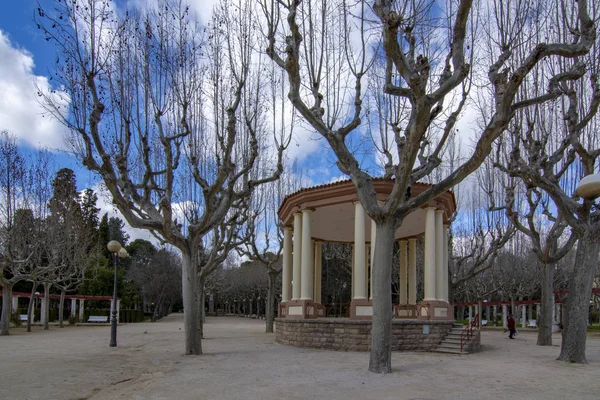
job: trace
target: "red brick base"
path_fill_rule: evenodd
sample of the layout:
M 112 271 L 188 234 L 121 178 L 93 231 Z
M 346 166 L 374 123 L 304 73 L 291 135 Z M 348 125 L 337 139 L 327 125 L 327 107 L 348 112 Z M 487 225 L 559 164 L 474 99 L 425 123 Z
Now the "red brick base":
M 314 348 L 348 351 L 369 351 L 371 346 L 371 321 L 353 320 L 341 318 L 298 319 L 284 318 L 277 318 L 276 323 L 276 340 L 280 344 Z M 452 328 L 453 321 L 392 320 L 392 351 L 428 351 L 436 347 Z

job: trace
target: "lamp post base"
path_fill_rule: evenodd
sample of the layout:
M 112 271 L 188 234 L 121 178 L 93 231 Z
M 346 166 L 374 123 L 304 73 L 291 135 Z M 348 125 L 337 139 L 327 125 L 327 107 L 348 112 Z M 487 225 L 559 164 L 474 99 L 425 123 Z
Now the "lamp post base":
M 111 322 L 111 332 L 110 347 L 117 347 L 117 320 L 116 318 L 117 312 L 113 310 L 112 314 L 113 314 Z

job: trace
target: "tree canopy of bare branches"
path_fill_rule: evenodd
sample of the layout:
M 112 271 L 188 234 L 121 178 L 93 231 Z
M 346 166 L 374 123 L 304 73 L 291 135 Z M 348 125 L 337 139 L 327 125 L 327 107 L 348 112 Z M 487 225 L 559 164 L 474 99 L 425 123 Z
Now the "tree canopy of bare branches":
M 390 288 L 393 233 L 408 213 L 426 205 L 436 196 L 458 184 L 481 165 L 491 150 L 493 142 L 505 131 L 517 111 L 561 97 L 560 83 L 579 81 L 583 74 L 579 63 L 567 61 L 586 55 L 595 43 L 596 29 L 586 0 L 572 1 L 553 0 L 533 2 L 478 1 L 466 0 L 441 2 L 423 1 L 397 2 L 386 0 L 348 2 L 316 0 L 262 0 L 265 22 L 264 30 L 268 38 L 267 54 L 287 73 L 290 87 L 288 96 L 298 112 L 329 144 L 336 156 L 339 169 L 353 180 L 363 207 L 377 225 L 377 241 L 375 251 L 372 343 L 369 371 L 387 373 L 391 371 L 391 297 Z M 387 140 L 375 141 L 383 162 L 374 172 L 394 179 L 394 188 L 383 204 L 378 205 L 373 184 L 373 174 L 358 159 L 351 138 L 362 135 L 368 124 L 377 124 Z M 444 152 L 466 104 L 475 102 L 488 111 L 473 132 L 473 146 L 460 162 L 448 168 L 444 163 Z M 541 26 L 548 27 L 550 10 L 560 10 L 572 28 L 567 38 L 556 35 L 536 36 Z M 549 61 L 557 68 L 538 82 L 544 94 L 520 97 L 522 85 Z M 421 194 L 411 197 L 404 196 L 413 182 L 428 179 L 433 185 Z M 377 81 L 375 94 L 370 96 L 363 86 L 366 79 Z M 385 105 L 390 113 L 383 113 L 376 104 Z M 487 90 L 472 90 L 475 84 Z M 385 98 L 386 102 L 376 102 L 375 98 Z
M 282 169 L 282 154 L 289 141 L 286 136 L 273 135 L 264 121 L 261 90 L 268 82 L 260 74 L 267 59 L 256 52 L 259 36 L 255 30 L 256 13 L 251 2 L 239 1 L 217 5 L 208 26 L 201 27 L 178 1 L 162 0 L 146 11 L 132 9 L 123 15 L 118 14 L 111 2 L 103 0 L 55 1 L 53 9 L 39 10 L 38 26 L 59 51 L 54 80 L 65 89 L 62 99 L 56 97 L 62 93 L 40 93 L 46 109 L 72 131 L 70 144 L 85 166 L 100 176 L 112 196 L 114 203 L 132 227 L 146 229 L 160 239 L 177 247 L 182 253 L 182 276 L 186 335 L 185 354 L 201 354 L 200 309 L 202 282 L 229 250 L 243 216 L 246 200 L 259 185 L 278 179 Z

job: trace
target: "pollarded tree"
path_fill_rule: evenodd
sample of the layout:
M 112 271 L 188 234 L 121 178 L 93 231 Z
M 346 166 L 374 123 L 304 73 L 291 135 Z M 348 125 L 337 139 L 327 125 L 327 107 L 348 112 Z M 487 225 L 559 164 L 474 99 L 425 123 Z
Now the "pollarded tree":
M 244 200 L 260 185 L 277 179 L 282 169 L 282 155 L 285 139 L 268 135 L 262 119 L 261 96 L 267 83 L 260 74 L 266 60 L 255 52 L 259 36 L 255 29 L 257 16 L 250 2 L 237 1 L 229 6 L 218 5 L 205 31 L 189 17 L 187 8 L 177 1 L 161 0 L 152 11 L 131 10 L 120 17 L 107 0 L 55 1 L 54 10 L 39 10 L 38 24 L 48 39 L 54 42 L 59 52 L 55 78 L 69 97 L 69 103 L 42 92 L 47 109 L 72 131 L 72 145 L 85 166 L 99 175 L 111 194 L 115 205 L 132 227 L 145 229 L 181 250 L 186 354 L 201 354 L 201 323 L 199 313 L 204 278 L 214 269 L 209 264 L 223 256 L 238 224 L 243 220 L 234 208 L 244 208 Z
M 545 246 L 538 244 L 533 248 L 539 258 L 549 266 L 559 260 L 570 248 L 576 237 L 578 238 L 573 268 L 568 283 L 569 293 L 565 304 L 564 327 L 559 360 L 580 363 L 586 363 L 585 354 L 589 303 L 600 250 L 600 214 L 597 203 L 592 198 L 580 198 L 575 191 L 578 181 L 583 177 L 595 172 L 600 158 L 600 141 L 597 112 L 600 105 L 600 86 L 598 80 L 598 43 L 590 53 L 572 66 L 586 75 L 586 81 L 562 82 L 556 88 L 566 95 L 561 101 L 537 106 L 519 113 L 519 119 L 522 123 L 513 127 L 511 140 L 501 144 L 506 147 L 508 155 L 504 161 L 496 164 L 499 170 L 522 181 L 527 190 L 530 208 L 537 207 L 552 224 Z M 550 293 L 552 268 L 548 268 L 544 275 L 544 285 Z M 572 25 L 560 20 L 556 23 L 563 35 Z M 536 87 L 534 83 L 528 90 L 535 91 Z M 548 308 L 551 300 L 548 295 L 546 299 Z M 551 201 L 549 205 L 535 204 Z M 531 228 L 531 235 L 535 238 L 536 234 Z M 569 237 L 567 226 L 572 230 Z
M 569 73 L 569 66 L 558 61 L 586 55 L 594 44 L 596 28 L 588 12 L 588 1 L 553 0 L 533 2 L 507 2 L 500 0 L 475 2 L 468 0 L 437 2 L 426 0 L 403 2 L 376 0 L 370 5 L 365 1 L 262 0 L 266 20 L 267 54 L 287 73 L 290 84 L 289 98 L 300 115 L 328 142 L 336 156 L 338 168 L 352 179 L 363 207 L 376 224 L 372 341 L 369 371 L 385 373 L 391 372 L 391 267 L 394 233 L 404 217 L 460 182 L 477 169 L 489 154 L 493 142 L 504 132 L 517 110 L 562 96 L 555 83 L 581 78 L 581 74 Z M 389 125 L 389 146 L 381 152 L 384 165 L 373 172 L 394 179 L 394 189 L 382 205 L 378 205 L 373 184 L 373 176 L 353 151 L 351 138 L 361 138 L 368 123 Z M 463 149 L 463 162 L 438 174 L 432 172 L 443 167 L 443 151 L 465 106 L 475 101 L 488 107 L 492 111 L 473 126 L 473 149 Z M 539 84 L 549 91 L 542 96 L 516 98 L 521 86 L 544 60 L 552 60 L 556 73 Z M 549 10 L 565 9 L 564 16 L 572 28 L 570 39 L 558 38 L 550 34 L 538 40 L 533 33 L 540 30 L 548 30 Z M 372 118 L 363 85 L 366 79 L 379 81 L 377 96 L 386 98 L 391 112 L 382 118 Z M 407 198 L 405 194 L 412 184 L 427 178 L 433 185 L 421 194 Z M 472 91 L 472 82 L 489 90 Z
M 569 227 L 562 215 L 550 202 L 547 194 L 536 188 L 530 188 L 518 195 L 515 179 L 508 179 L 514 182 L 507 188 L 508 195 L 506 201 L 506 213 L 514 226 L 531 240 L 531 249 L 536 256 L 542 272 L 541 289 L 541 312 L 538 318 L 538 331 L 537 346 L 552 346 L 552 335 L 553 315 L 555 298 L 554 291 L 555 272 L 558 262 L 567 255 L 577 241 L 577 233 Z

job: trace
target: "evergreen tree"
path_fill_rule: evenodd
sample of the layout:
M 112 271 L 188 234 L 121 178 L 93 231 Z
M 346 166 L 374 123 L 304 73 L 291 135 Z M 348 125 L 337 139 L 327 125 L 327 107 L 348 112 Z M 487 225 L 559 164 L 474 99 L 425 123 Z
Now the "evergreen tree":
M 111 241 L 108 220 L 108 216 L 106 212 L 102 217 L 98 226 L 98 232 L 97 236 L 98 248 L 101 255 L 110 260 L 111 255 L 106 246 L 110 239 Z
M 110 217 L 108 221 L 108 226 L 109 230 L 110 240 L 116 240 L 123 246 L 127 245 L 129 238 L 129 236 L 123 229 L 125 225 L 121 219 L 117 217 Z
M 98 241 L 98 227 L 99 221 L 98 214 L 100 210 L 97 206 L 97 202 L 98 198 L 96 193 L 90 188 L 84 190 L 83 195 L 82 193 L 80 204 L 83 224 L 85 229 L 88 233 L 94 243 Z
M 79 195 L 76 188 L 76 178 L 72 169 L 64 168 L 58 171 L 52 184 L 53 190 L 53 196 L 50 200 L 48 206 L 51 213 L 54 218 L 53 222 L 74 224 L 82 222 L 82 215 L 79 200 Z

